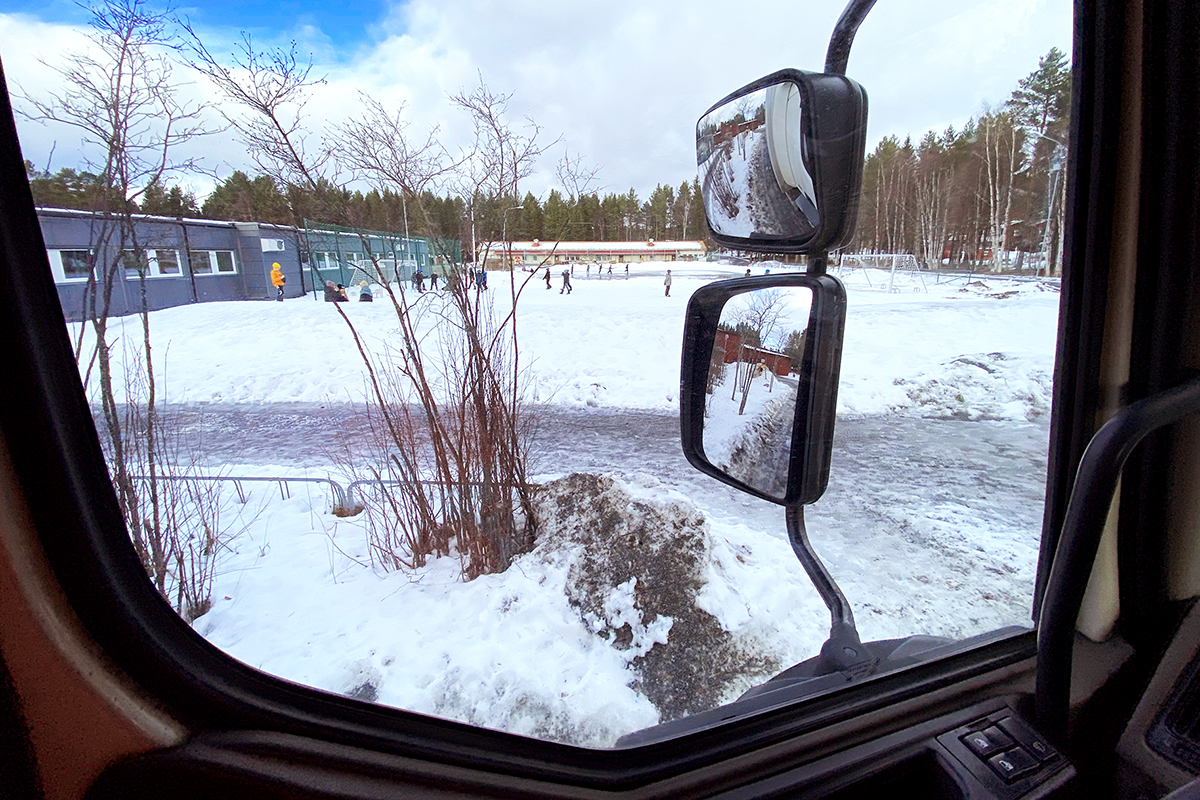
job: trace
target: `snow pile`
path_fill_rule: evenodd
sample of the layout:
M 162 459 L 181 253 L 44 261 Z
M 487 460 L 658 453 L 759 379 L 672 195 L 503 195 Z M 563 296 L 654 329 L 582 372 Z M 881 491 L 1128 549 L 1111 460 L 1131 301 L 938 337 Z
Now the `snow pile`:
M 717 598 L 738 596 L 720 565 L 729 548 L 723 537 L 715 543 L 703 516 L 683 495 L 648 475 L 621 478 L 576 474 L 544 485 L 537 502 L 543 524 L 535 550 L 518 558 L 506 573 L 460 582 L 456 557 L 440 558 L 415 571 L 381 573 L 369 567 L 363 519 L 330 516 L 322 489 L 295 483 L 284 500 L 275 485 L 244 484 L 256 522 L 230 544 L 214 586 L 212 610 L 195 621 L 195 628 L 216 647 L 263 671 L 338 694 L 543 739 L 595 747 L 611 746 L 620 735 L 726 702 L 777 671 L 776 644 L 747 623 L 744 601 L 732 614 L 753 637 L 734 633 Z
M 1029 358 L 1009 356 L 1001 352 L 962 355 L 941 365 L 941 369 L 909 379 L 897 378 L 894 384 L 904 389 L 908 402 L 894 405 L 892 410 L 913 409 L 925 416 L 948 419 L 979 420 L 1032 420 L 1049 413 L 1052 388 L 1052 375 L 1033 364 Z
M 634 680 L 625 655 L 588 629 L 565 593 L 571 554 L 562 548 L 544 548 L 519 558 L 509 571 L 462 583 L 456 557 L 434 560 L 420 570 L 380 574 L 369 567 L 362 518 L 341 519 L 325 514 L 326 499 L 319 493 L 297 493 L 283 501 L 274 486 L 251 488 L 251 504 L 275 492 L 263 521 L 233 543 L 216 580 L 213 609 L 195 621 L 195 628 L 213 644 L 251 666 L 296 682 L 353 697 L 530 736 L 590 746 L 607 746 L 628 730 L 656 724 L 660 716 L 652 704 L 628 686 Z
M 1058 295 L 1036 282 L 1003 282 L 998 285 L 963 281 L 929 288 L 930 292 L 883 292 L 847 285 L 848 308 L 838 400 L 838 415 L 873 415 L 900 414 L 974 420 L 989 419 L 1027 421 L 1049 412 L 1057 322 Z M 910 288 L 914 279 L 897 274 L 895 283 Z M 848 284 L 863 277 L 846 274 Z M 878 275 L 871 282 L 878 288 Z
M 696 604 L 711 575 L 712 543 L 704 516 L 688 502 L 647 497 L 644 491 L 655 483 L 643 480 L 642 492 L 610 477 L 574 474 L 545 486 L 536 505 L 543 530 L 537 551 L 568 550 L 574 552 L 565 591 L 591 630 L 623 654 L 636 676 L 635 689 L 653 703 L 664 721 L 710 709 L 742 693 L 753 676 L 769 677 L 778 665 L 747 649 L 710 613 Z

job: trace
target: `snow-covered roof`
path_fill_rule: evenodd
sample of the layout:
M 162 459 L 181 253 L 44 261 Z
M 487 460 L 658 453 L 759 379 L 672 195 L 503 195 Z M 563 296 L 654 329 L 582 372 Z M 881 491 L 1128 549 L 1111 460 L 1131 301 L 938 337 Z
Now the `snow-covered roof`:
M 234 225 L 235 221 L 185 217 L 181 218 L 172 216 L 154 215 L 136 212 L 130 214 L 130 218 L 138 221 L 157 222 L 177 224 L 181 221 L 186 224 L 216 227 L 230 227 Z M 117 215 L 104 212 L 95 212 L 87 210 L 37 206 L 35 210 L 39 214 L 68 217 L 79 217 L 83 218 L 95 216 L 108 217 L 113 217 Z M 270 227 L 280 229 L 295 229 L 290 226 L 280 226 L 267 223 L 257 223 L 264 227 Z
M 511 253 L 572 253 L 577 252 L 600 253 L 649 253 L 667 251 L 705 252 L 705 246 L 702 241 L 686 240 L 657 241 L 652 239 L 645 241 L 518 241 L 510 243 Z M 488 251 L 497 252 L 506 250 L 504 242 L 483 242 L 477 247 L 480 252 Z

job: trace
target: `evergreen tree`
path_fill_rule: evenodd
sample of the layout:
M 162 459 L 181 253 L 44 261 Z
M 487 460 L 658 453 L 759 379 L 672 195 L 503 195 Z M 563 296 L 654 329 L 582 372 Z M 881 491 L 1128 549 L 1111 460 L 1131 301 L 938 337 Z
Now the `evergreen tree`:
M 526 195 L 522 203 L 523 209 L 519 214 L 519 220 L 517 225 L 513 227 L 513 238 L 526 241 L 543 239 L 543 213 L 541 205 L 537 199 L 530 191 Z
M 1059 122 L 1065 122 L 1069 114 L 1071 87 L 1071 72 L 1066 55 L 1054 46 L 1047 54 L 1039 60 L 1038 69 L 1020 81 L 1009 102 L 1015 112 L 1020 123 L 1042 134 L 1046 133 Z
M 570 232 L 570 209 L 563 197 L 557 190 L 551 190 L 544 206 L 543 231 L 548 240 L 570 240 L 574 238 Z
M 191 191 L 186 192 L 176 185 L 166 189 L 159 180 L 153 180 L 146 188 L 141 199 L 140 209 L 143 213 L 155 215 L 177 217 L 196 217 L 201 214 L 194 195 Z
M 121 198 L 113 191 L 107 188 L 109 182 L 97 175 L 86 171 L 78 172 L 71 168 L 63 168 L 53 175 L 38 170 L 27 160 L 25 166 L 35 204 L 44 207 L 89 210 L 110 210 L 118 208 L 124 204 Z
M 277 224 L 291 224 L 292 218 L 286 199 L 270 177 L 263 175 L 251 180 L 244 172 L 236 171 L 211 193 L 202 206 L 202 215 L 206 218 L 265 222 Z

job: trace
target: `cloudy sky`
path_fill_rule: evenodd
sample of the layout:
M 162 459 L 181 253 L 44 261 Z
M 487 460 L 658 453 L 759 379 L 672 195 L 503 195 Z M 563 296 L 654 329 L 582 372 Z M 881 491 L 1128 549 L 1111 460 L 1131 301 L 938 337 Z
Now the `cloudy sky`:
M 438 124 L 451 151 L 468 143 L 469 120 L 447 102 L 447 95 L 477 85 L 481 76 L 492 90 L 513 94 L 509 110 L 516 123 L 530 117 L 542 127 L 544 140 L 563 139 L 525 187 L 543 196 L 553 184 L 553 166 L 565 147 L 601 168 L 596 189 L 623 193 L 634 187 L 644 199 L 658 182 L 676 185 L 695 176 L 694 125 L 708 106 L 738 87 L 782 67 L 821 71 L 830 32 L 844 5 L 839 1 L 591 0 L 563 3 L 474 0 L 354 0 L 340 3 L 225 1 L 179 6 L 215 54 L 229 53 L 242 30 L 269 46 L 295 40 L 328 82 L 312 91 L 312 126 L 354 114 L 360 90 L 394 108 L 402 104 L 416 129 Z M 879 0 L 857 35 L 846 73 L 866 87 L 870 102 L 868 149 L 885 135 L 903 136 L 963 123 L 989 103 L 1000 104 L 1052 46 L 1071 52 L 1071 3 L 1064 0 Z M 41 97 L 55 89 L 55 75 L 41 61 L 56 65 L 65 51 L 85 47 L 86 15 L 70 0 L 8 0 L 0 17 L 0 55 L 10 87 Z M 41 167 L 80 166 L 85 155 L 76 132 L 17 120 L 25 156 Z M 251 166 L 233 135 L 218 135 L 193 148 L 219 177 Z M 197 176 L 190 183 L 203 197 L 213 180 Z M 186 91 L 203 96 L 208 88 L 195 84 Z

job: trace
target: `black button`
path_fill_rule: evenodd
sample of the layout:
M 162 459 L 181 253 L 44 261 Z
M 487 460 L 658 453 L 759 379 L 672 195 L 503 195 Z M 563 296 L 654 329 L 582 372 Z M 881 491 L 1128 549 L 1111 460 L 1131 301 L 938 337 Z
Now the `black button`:
M 1041 761 L 1045 761 L 1057 755 L 1055 750 L 1041 737 L 1014 718 L 1009 717 L 999 721 L 998 725 L 1034 757 Z
M 963 743 L 974 753 L 982 758 L 987 758 L 1000 750 L 984 731 L 976 731 L 968 734 L 962 737 Z
M 984 729 L 984 733 L 991 741 L 997 750 L 1006 750 L 1012 747 L 1016 744 L 1013 738 L 1008 733 L 995 726 Z
M 1026 751 L 1018 747 L 1006 753 L 996 755 L 987 760 L 988 765 L 999 775 L 1007 781 L 1015 780 L 1025 773 L 1037 766 L 1037 761 Z

